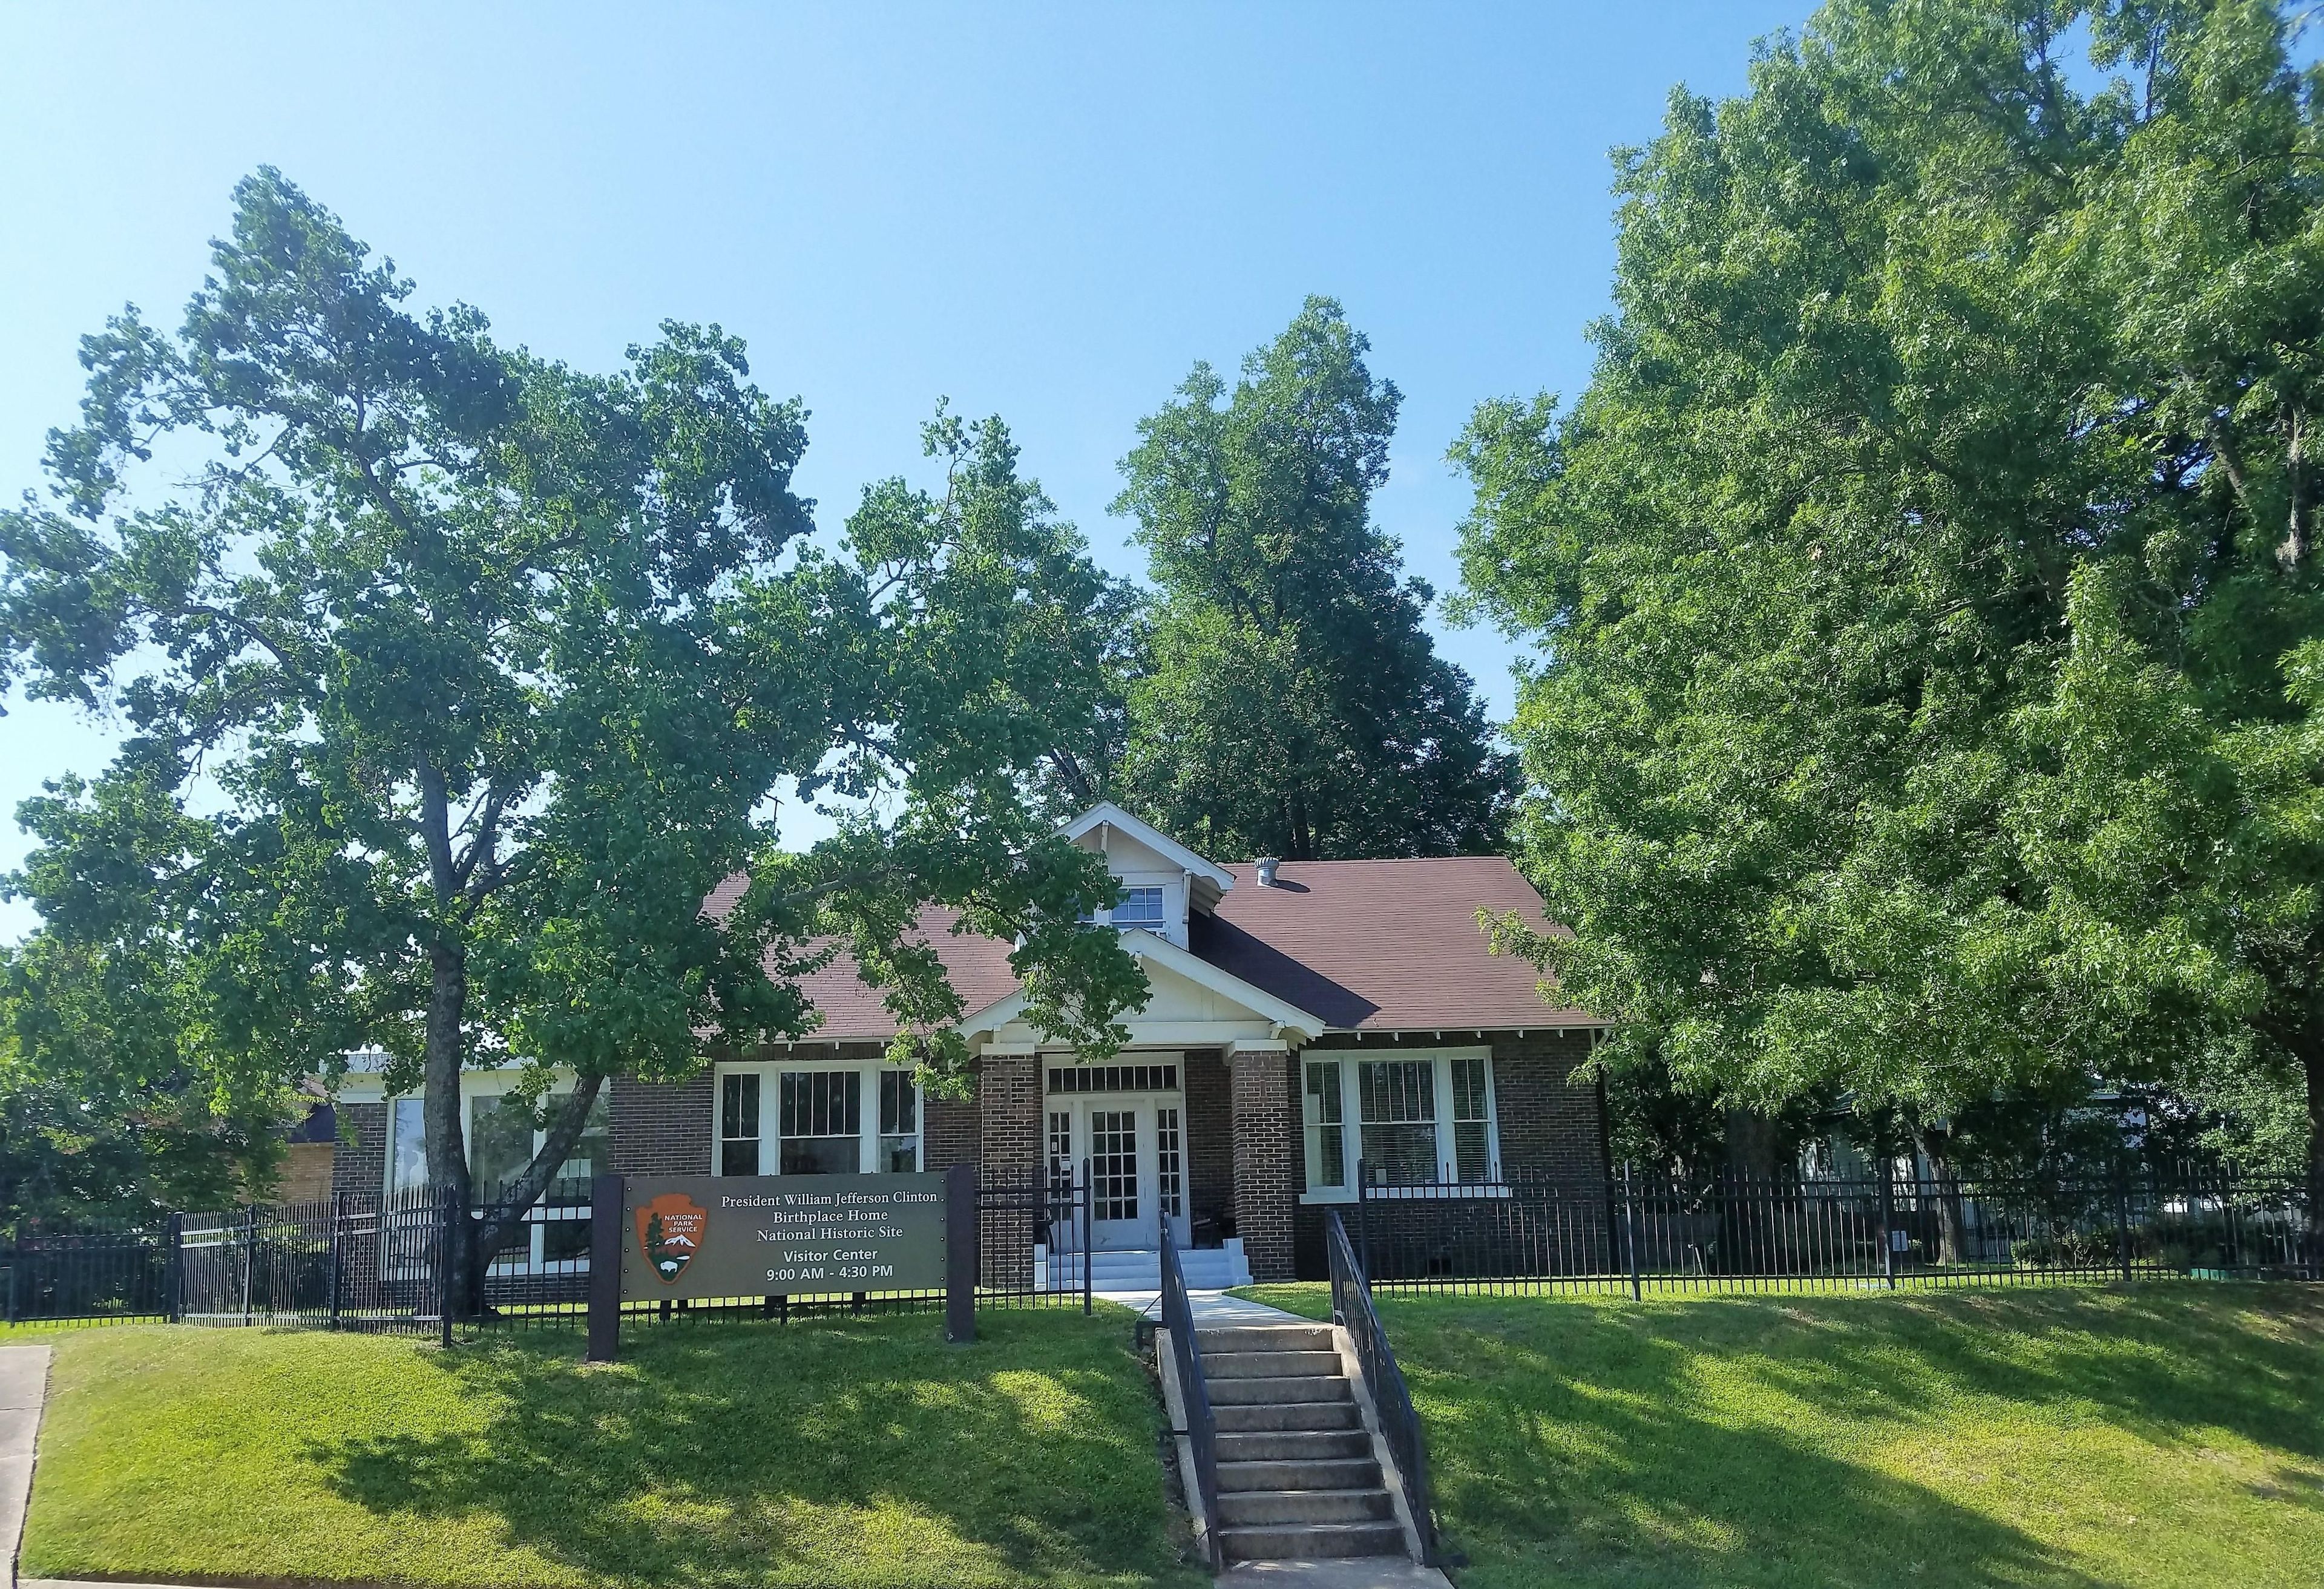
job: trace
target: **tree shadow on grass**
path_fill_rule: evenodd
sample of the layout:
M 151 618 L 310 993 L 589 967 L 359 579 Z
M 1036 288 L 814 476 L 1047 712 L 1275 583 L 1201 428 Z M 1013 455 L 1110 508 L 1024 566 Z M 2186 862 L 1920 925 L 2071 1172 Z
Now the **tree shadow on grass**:
M 2195 1314 L 2168 1295 L 2029 1292 L 1997 1297 L 1720 1301 L 1640 1309 L 1554 1305 L 1538 1312 L 1450 1301 L 1389 1304 L 1388 1323 L 1428 1423 L 1440 1515 L 1477 1553 L 1479 1585 L 1563 1582 L 1751 1584 L 1822 1589 L 1873 1584 L 2090 1586 L 2111 1581 L 2039 1538 L 1922 1484 L 1850 1461 L 1812 1428 L 1784 1425 L 1786 1401 L 1807 1423 L 1857 1419 L 1943 1446 L 1964 1392 L 1992 1398 L 1991 1408 L 2048 1414 L 2062 1402 L 2159 1443 L 2223 1427 L 2298 1458 L 2314 1455 L 2320 1440 L 2314 1329 L 2324 1299 L 2274 1300 L 2250 1317 L 2232 1303 Z M 1737 1359 L 1765 1400 L 1743 1415 L 1698 1395 L 1699 1373 L 1719 1359 Z M 2265 1482 L 2293 1505 L 2314 1504 L 2303 1473 L 2287 1466 Z M 2020 1494 L 2007 1503 L 2030 1516 L 2043 1499 Z
M 946 1348 L 928 1318 L 793 1325 L 679 1325 L 632 1330 L 618 1366 L 583 1368 L 570 1344 L 494 1343 L 450 1354 L 443 1366 L 493 1410 L 482 1434 L 317 1441 L 311 1452 L 339 1494 L 377 1512 L 498 1519 L 508 1544 L 597 1577 L 685 1584 L 946 1582 L 993 1575 L 1061 1581 L 1144 1580 L 1170 1569 L 1174 1557 L 1157 1452 L 1157 1411 L 1125 1340 L 1076 1318 L 1023 1317 L 991 1320 L 974 1347 Z

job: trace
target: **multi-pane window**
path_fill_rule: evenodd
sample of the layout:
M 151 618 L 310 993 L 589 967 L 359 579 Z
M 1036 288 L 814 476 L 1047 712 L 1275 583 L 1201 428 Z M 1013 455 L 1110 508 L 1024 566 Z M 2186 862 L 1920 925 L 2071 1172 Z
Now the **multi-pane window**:
M 1138 928 L 1159 932 L 1164 927 L 1164 890 L 1158 886 L 1136 886 L 1125 888 L 1123 899 L 1111 909 L 1110 920 L 1116 928 Z
M 1073 1114 L 1065 1110 L 1051 1110 L 1048 1115 L 1048 1152 L 1053 1182 L 1069 1185 L 1077 1183 L 1074 1153 Z
M 1357 1069 L 1362 1161 L 1379 1182 L 1390 1185 L 1425 1184 L 1439 1179 L 1434 1065 L 1426 1061 L 1361 1061 Z
M 1088 1116 L 1093 1220 L 1124 1221 L 1139 1219 L 1136 1111 L 1129 1109 L 1093 1109 Z
M 1374 1186 L 1408 1186 L 1443 1183 L 1490 1185 L 1500 1176 L 1492 1062 L 1483 1052 L 1452 1052 L 1375 1057 L 1357 1053 L 1336 1059 L 1309 1058 L 1303 1062 L 1302 1104 L 1306 1192 L 1322 1199 L 1353 1196 L 1360 1176 Z
M 1304 1101 L 1305 1186 L 1308 1190 L 1343 1189 L 1349 1185 L 1344 1124 L 1342 1067 L 1339 1061 L 1310 1061 L 1305 1063 Z
M 787 1071 L 780 1073 L 779 1174 L 854 1174 L 862 1171 L 861 1072 L 853 1070 Z
M 1493 1180 L 1490 1094 L 1490 1061 L 1483 1057 L 1460 1056 L 1449 1061 L 1452 1121 L 1454 1179 L 1462 1183 L 1479 1183 Z
M 917 1173 L 920 1163 L 920 1132 L 918 1092 L 909 1071 L 890 1069 L 880 1071 L 879 1171 L 890 1173 Z
M 721 1082 L 719 1170 L 722 1175 L 753 1176 L 761 1172 L 761 1076 L 751 1072 L 724 1075 Z
M 1181 1112 L 1177 1107 L 1166 1105 L 1156 1108 L 1157 1135 L 1157 1196 L 1162 1214 L 1174 1219 L 1184 1216 Z

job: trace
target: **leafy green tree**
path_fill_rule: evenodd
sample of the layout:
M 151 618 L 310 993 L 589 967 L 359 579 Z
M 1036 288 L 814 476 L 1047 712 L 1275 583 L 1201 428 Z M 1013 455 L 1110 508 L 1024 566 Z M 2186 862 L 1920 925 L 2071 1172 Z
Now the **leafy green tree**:
M 1424 581 L 1401 578 L 1397 545 L 1371 521 L 1370 498 L 1383 482 L 1400 395 L 1365 367 L 1366 343 L 1331 300 L 1312 299 L 1281 337 L 1250 355 L 1232 395 L 1209 366 L 1198 364 L 1172 402 L 1141 422 L 1115 511 L 1133 516 L 1157 592 L 1141 670 L 1126 690 L 1126 740 L 1117 781 L 1122 798 L 1167 829 L 1214 853 L 1306 859 L 1484 852 L 1499 845 L 1515 767 L 1490 746 L 1491 733 L 1467 675 L 1437 656 L 1421 621 L 1434 594 Z
M 1665 1063 L 1683 1086 L 1762 1111 L 1825 1088 L 1919 1128 L 1992 1096 L 2060 1097 L 2095 1082 L 2165 1083 L 2217 1099 L 2305 1088 L 2307 1165 L 2324 1174 L 2324 863 L 2314 424 L 2324 293 L 2317 76 L 2289 62 L 2285 8 L 2264 3 L 1835 0 L 1800 38 L 1762 49 L 1746 96 L 1720 104 L 1679 92 L 1657 141 L 1618 156 L 1619 266 L 1591 386 L 1566 415 L 1550 399 L 1483 405 L 1456 451 L 1479 490 L 1463 555 L 1475 605 L 1542 648 L 1514 729 L 1537 793 L 1523 822 L 1526 853 L 1570 940 L 1507 923 L 1504 941 L 1555 971 L 1565 997 L 1621 1018 L 1609 1063 Z
M 687 1075 L 711 1052 L 811 1028 L 798 978 L 844 943 L 884 988 L 905 1032 L 893 1052 L 941 1090 L 966 1085 L 954 994 L 911 923 L 925 900 L 960 905 L 968 928 L 1014 939 L 1039 1023 L 1102 1050 L 1143 983 L 1118 946 L 1074 921 L 1112 888 L 1095 861 L 1053 840 L 1019 798 L 1074 661 L 1050 639 L 1093 578 L 1068 537 L 1024 515 L 1006 430 L 938 420 L 927 436 L 954 486 L 939 501 L 891 483 L 868 491 L 837 555 L 820 550 L 790 477 L 805 441 L 802 409 L 752 387 L 740 343 L 714 328 L 669 324 L 617 374 L 588 375 L 493 342 L 476 310 L 410 311 L 410 286 L 278 173 L 264 170 L 237 188 L 234 225 L 174 336 L 126 312 L 83 344 L 90 376 L 80 426 L 51 437 L 51 496 L 0 517 L 0 658 L 32 694 L 118 708 L 132 730 L 113 769 L 88 788 L 67 785 L 32 814 L 43 845 L 16 887 L 32 896 L 62 954 L 148 944 L 170 960 L 180 1049 L 256 1089 L 374 1042 L 392 1054 L 390 1085 L 423 1088 L 429 1180 L 466 1207 L 471 1192 L 458 1106 L 462 1067 L 521 1060 L 548 1138 L 503 1206 L 456 1231 L 475 1277 L 571 1151 L 605 1077 Z M 838 797 L 853 816 L 806 855 L 778 849 L 777 794 Z M 161 441 L 203 455 L 192 486 L 149 503 L 124 489 Z M 748 890 L 715 922 L 702 908 L 724 878 L 748 871 Z M 561 1104 L 546 1101 L 552 1068 L 577 1079 Z

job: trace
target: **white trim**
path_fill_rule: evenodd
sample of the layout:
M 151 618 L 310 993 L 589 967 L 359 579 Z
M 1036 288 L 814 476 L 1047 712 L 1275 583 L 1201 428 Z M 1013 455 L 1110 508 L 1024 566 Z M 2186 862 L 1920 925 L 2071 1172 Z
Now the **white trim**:
M 1134 957 L 1150 960 L 1197 986 L 1242 1006 L 1257 1018 L 1268 1024 L 1277 1037 L 1289 1035 L 1305 1043 L 1330 1029 L 1323 1019 L 1222 969 L 1165 939 L 1148 932 L 1124 933 L 1121 946 Z M 955 1028 L 967 1034 L 998 1031 L 1022 1015 L 1028 997 L 1021 988 L 965 1016 Z M 1204 1046 L 1200 1038 L 1181 1040 L 1182 1046 Z M 1157 1037 L 1140 1036 L 1139 1042 L 1164 1041 Z
M 1476 1195 L 1492 1195 L 1489 1186 L 1501 1176 L 1497 1067 L 1489 1046 L 1471 1046 L 1429 1049 L 1388 1050 L 1352 1049 L 1309 1050 L 1302 1057 L 1298 1080 L 1303 1125 L 1299 1146 L 1303 1203 L 1354 1202 L 1359 1195 L 1355 1180 L 1362 1162 L 1362 1118 L 1359 1066 L 1368 1063 L 1428 1063 L 1431 1067 L 1431 1091 L 1438 1180 L 1428 1196 L 1461 1195 L 1450 1189 L 1473 1186 Z M 1342 1169 L 1349 1180 L 1338 1186 L 1307 1187 L 1309 1134 L 1319 1128 L 1305 1125 L 1307 1066 L 1337 1062 L 1340 1070 Z M 1487 1066 L 1486 1109 L 1487 1180 L 1483 1182 L 1462 1182 L 1459 1174 L 1452 1066 L 1456 1060 L 1483 1060 Z M 1381 1187 L 1381 1195 L 1396 1195 L 1398 1189 Z
M 1101 801 L 1070 821 L 1059 830 L 1060 836 L 1074 841 L 1102 825 L 1120 829 L 1191 874 L 1213 883 L 1222 893 L 1233 888 L 1233 875 L 1111 802 Z
M 780 1175 L 780 1075 L 787 1072 L 845 1072 L 858 1074 L 858 1174 L 880 1172 L 881 1144 L 886 1138 L 881 1128 L 881 1079 L 889 1073 L 908 1076 L 911 1073 L 881 1057 L 848 1059 L 809 1059 L 787 1056 L 762 1060 L 718 1061 L 712 1068 L 709 1175 L 724 1176 L 724 1111 L 725 1082 L 729 1077 L 752 1076 L 759 1079 L 758 1166 L 752 1173 L 770 1176 Z M 915 1165 L 926 1165 L 927 1097 L 915 1082 L 912 1139 Z

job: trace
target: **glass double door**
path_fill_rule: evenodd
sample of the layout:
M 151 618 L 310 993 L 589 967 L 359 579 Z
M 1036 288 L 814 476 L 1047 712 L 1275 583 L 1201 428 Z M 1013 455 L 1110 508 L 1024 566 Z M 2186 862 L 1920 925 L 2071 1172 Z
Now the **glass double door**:
M 1048 1154 L 1053 1175 L 1066 1184 L 1078 1185 L 1085 1170 L 1090 1186 L 1093 1245 L 1101 1250 L 1153 1250 L 1158 1244 L 1157 1219 L 1167 1213 L 1181 1246 L 1190 1239 L 1185 1195 L 1184 1104 L 1176 1093 L 1051 1098 L 1047 1108 Z

